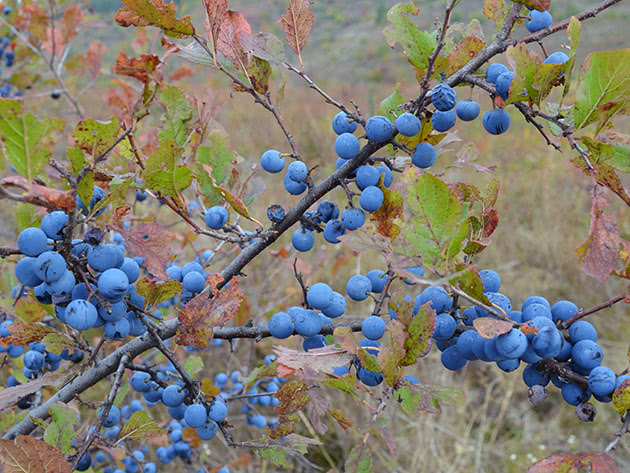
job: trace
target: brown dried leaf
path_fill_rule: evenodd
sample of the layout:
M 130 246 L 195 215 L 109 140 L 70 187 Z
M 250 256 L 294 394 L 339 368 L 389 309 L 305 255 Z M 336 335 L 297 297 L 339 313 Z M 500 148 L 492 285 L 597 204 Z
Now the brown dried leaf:
M 237 69 L 243 72 L 247 63 L 247 55 L 241 44 L 241 35 L 252 35 L 251 27 L 242 13 L 230 10 L 228 10 L 223 17 L 223 21 L 218 32 L 216 47 L 218 51 L 231 61 Z
M 206 9 L 207 16 L 206 17 L 206 29 L 208 37 L 213 47 L 216 56 L 219 33 L 228 11 L 228 5 L 227 0 L 203 0 L 203 3 Z
M 79 26 L 83 18 L 83 11 L 76 5 L 65 10 L 61 20 L 61 31 L 64 45 L 67 44 L 75 38 L 77 34 Z M 63 49 L 63 45 L 57 46 L 59 49 Z
M 123 81 L 115 80 L 112 83 L 120 86 L 119 89 L 109 88 L 106 93 L 107 102 L 111 109 L 113 114 L 118 118 L 121 123 L 127 126 L 132 122 L 133 110 L 133 106 L 136 101 L 136 95 L 132 87 Z
M 170 80 L 173 81 L 185 78 L 190 77 L 193 75 L 193 69 L 190 67 L 185 65 L 179 68 L 174 72 L 170 75 Z
M 473 35 L 465 38 L 458 42 L 452 49 L 448 56 L 448 71 L 447 75 L 451 75 L 458 71 L 481 51 L 485 45 L 485 41 Z
M 45 386 L 59 386 L 64 383 L 65 378 L 57 373 L 49 372 L 34 380 L 12 387 L 3 389 L 0 393 L 0 412 L 15 404 L 22 398 L 30 394 L 38 391 Z
M 343 349 L 352 354 L 356 354 L 357 352 L 358 345 L 352 331 L 352 327 L 336 327 L 333 333 L 334 339 L 334 343 L 339 344 Z
M 395 222 L 398 217 L 402 222 L 403 216 L 403 197 L 401 193 L 395 190 L 389 190 L 383 185 L 379 185 L 384 195 L 384 200 L 382 206 L 376 211 L 369 214 L 370 220 L 376 223 L 378 232 L 392 241 L 400 234 L 400 226 Z
M 107 227 L 119 233 L 123 236 L 126 245 L 130 253 L 145 258 L 145 266 L 148 272 L 155 277 L 162 280 L 166 280 L 170 278 L 165 271 L 166 262 L 170 260 L 171 251 L 171 245 L 175 238 L 175 235 L 162 226 L 155 222 L 139 222 L 130 229 L 119 226 L 110 225 Z
M 177 332 L 177 343 L 183 345 L 193 345 L 200 348 L 208 347 L 208 341 L 212 339 L 212 331 L 214 326 L 222 326 L 227 322 L 235 317 L 239 312 L 244 296 L 239 287 L 239 280 L 232 279 L 228 287 L 224 287 L 221 291 L 216 291 L 216 286 L 222 278 L 219 274 L 208 279 L 215 297 L 210 298 L 207 293 L 201 293 L 188 302 L 184 308 L 178 313 L 178 318 L 182 325 Z
M 320 390 L 316 388 L 308 391 L 310 398 L 310 402 L 308 403 L 307 410 L 308 417 L 315 430 L 320 434 L 325 434 L 328 429 L 325 423 L 322 422 L 322 418 L 330 408 L 330 404 L 326 398 L 319 394 Z
M 71 467 L 59 450 L 49 445 L 44 441 L 28 436 L 20 435 L 14 440 L 0 440 L 0 462 L 4 467 L 3 473 L 71 473 Z
M 31 323 L 19 321 L 12 322 L 8 328 L 11 334 L 9 337 L 0 337 L 0 343 L 4 346 L 11 344 L 20 346 L 24 346 L 32 342 L 42 340 L 46 335 L 57 332 L 54 328 L 38 323 Z
M 102 64 L 102 60 L 108 48 L 98 41 L 93 41 L 88 48 L 86 55 L 81 59 L 83 59 L 84 69 L 87 73 L 89 77 L 93 79 L 97 77 L 101 70 Z
M 604 209 L 608 204 L 604 196 L 603 188 L 594 185 L 592 193 L 591 222 L 590 234 L 584 243 L 575 251 L 582 265 L 582 269 L 584 273 L 599 280 L 600 282 L 605 283 L 614 269 L 618 260 L 621 241 L 618 228 L 614 218 L 604 213 Z
M 344 430 L 348 430 L 353 425 L 351 421 L 347 419 L 344 413 L 341 409 L 330 409 L 329 413 L 337 422 Z
M 498 225 L 499 220 L 498 213 L 495 208 L 485 208 L 483 211 L 483 228 L 482 237 L 487 238 L 492 235 Z
M 9 176 L 0 180 L 0 186 L 5 187 L 15 187 L 23 191 L 20 197 L 29 203 L 39 207 L 44 207 L 53 210 L 66 210 L 70 211 L 74 209 L 76 205 L 71 191 L 62 191 L 54 189 L 38 184 L 30 182 L 25 178 L 21 176 Z
M 355 356 L 345 350 L 329 346 L 321 348 L 310 350 L 306 352 L 299 351 L 276 345 L 273 349 L 277 357 L 276 362 L 290 370 L 304 369 L 309 368 L 318 372 L 330 373 L 334 367 L 347 365 Z
M 592 173 L 590 169 L 588 169 L 582 157 L 579 156 L 571 160 L 573 164 L 584 172 L 588 176 L 594 175 L 596 182 L 611 189 L 616 194 L 624 201 L 626 205 L 630 206 L 630 198 L 619 176 L 613 167 L 604 162 L 596 161 L 591 163 L 596 172 Z
M 274 395 L 279 401 L 279 405 L 273 409 L 279 414 L 279 425 L 272 431 L 268 429 L 269 436 L 274 439 L 290 434 L 294 432 L 299 418 L 296 413 L 305 407 L 310 402 L 310 397 L 307 385 L 300 381 L 295 380 L 283 384 L 279 391 Z
M 176 19 L 175 6 L 173 2 L 166 4 L 164 0 L 122 0 L 124 7 L 118 10 L 115 16 L 115 20 L 123 27 L 136 26 L 154 26 L 162 29 L 165 34 L 172 37 L 184 37 L 196 34 L 189 17 L 185 17 L 180 19 Z
M 309 10 L 310 4 L 309 0 L 290 0 L 289 5 L 286 11 L 278 21 L 285 33 L 286 39 L 293 51 L 297 54 L 302 70 L 304 70 L 303 60 L 302 62 L 301 52 L 311 32 L 314 20 L 314 14 Z
M 482 317 L 474 320 L 473 322 L 473 326 L 482 337 L 490 339 L 497 335 L 501 335 L 510 331 L 514 323 L 491 317 Z
M 615 462 L 610 456 L 605 453 L 599 452 L 583 452 L 575 454 L 567 453 L 559 453 L 539 461 L 529 467 L 525 473 L 579 473 L 588 471 L 594 473 L 621 473 Z
M 151 78 L 155 76 L 155 71 L 160 63 L 160 59 L 157 56 L 153 55 L 142 54 L 139 59 L 137 58 L 129 57 L 122 51 L 120 51 L 114 67 L 114 73 L 122 75 L 132 77 L 146 84 L 149 80 Z

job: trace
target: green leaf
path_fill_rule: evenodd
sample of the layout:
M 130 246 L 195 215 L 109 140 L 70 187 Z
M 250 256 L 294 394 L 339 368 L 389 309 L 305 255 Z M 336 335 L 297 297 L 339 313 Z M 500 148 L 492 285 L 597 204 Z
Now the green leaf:
M 332 377 L 321 382 L 328 386 L 341 391 L 352 396 L 356 396 L 357 394 L 355 390 L 356 381 L 356 377 L 352 375 L 349 375 L 341 377 Z
M 164 116 L 165 122 L 158 135 L 160 142 L 171 139 L 175 141 L 176 146 L 183 147 L 188 139 L 188 130 L 187 123 L 192 117 L 192 110 L 187 96 L 179 89 L 173 86 L 168 86 L 160 93 L 160 98 L 166 109 Z
M 23 108 L 20 102 L 12 100 L 0 99 L 0 139 L 3 143 L 4 153 L 19 174 L 31 181 L 36 177 L 42 177 L 44 169 L 47 164 L 56 141 L 56 132 L 62 132 L 65 124 L 62 120 L 55 118 L 44 119 L 40 121 L 32 114 L 23 112 Z
M 401 84 L 397 82 L 394 92 L 380 103 L 377 111 L 377 115 L 381 115 L 388 118 L 394 123 L 397 116 L 402 112 L 398 110 L 398 106 L 404 104 L 404 97 L 399 93 Z
M 166 433 L 163 429 L 159 427 L 155 421 L 149 417 L 145 410 L 140 411 L 136 411 L 125 424 L 120 434 L 120 437 L 117 443 L 127 439 L 132 440 L 142 440 L 158 436 Z
M 456 268 L 459 273 L 456 277 L 449 281 L 452 286 L 458 287 L 463 291 L 477 300 L 487 305 L 492 305 L 484 292 L 483 283 L 477 269 L 473 266 L 466 270 L 466 265 L 458 265 Z
M 171 280 L 161 283 L 152 281 L 147 278 L 144 278 L 137 283 L 137 292 L 139 296 L 145 297 L 145 306 L 155 306 L 177 295 L 181 292 L 182 286 L 178 281 Z
M 18 233 L 26 228 L 31 227 L 39 227 L 39 225 L 42 217 L 36 214 L 37 208 L 32 205 L 24 203 L 18 203 L 15 208 L 17 231 Z
M 85 153 L 81 148 L 77 146 L 78 147 L 67 147 L 66 151 L 70 164 L 70 169 L 73 175 L 77 176 L 86 165 Z
M 122 0 L 124 7 L 118 10 L 115 16 L 115 20 L 123 27 L 136 26 L 154 26 L 161 29 L 166 35 L 179 38 L 194 35 L 195 30 L 188 16 L 180 19 L 176 19 L 175 4 L 172 2 L 167 5 L 164 0 Z
M 115 142 L 118 137 L 118 132 L 120 125 L 117 117 L 113 117 L 108 121 L 86 120 L 80 121 L 77 125 L 73 134 L 73 137 L 77 145 L 83 150 L 96 158 L 109 149 Z
M 510 3 L 503 0 L 485 0 L 483 9 L 483 13 L 491 20 L 495 22 L 497 30 L 501 28 L 504 23 L 510 8 Z
M 448 186 L 445 182 L 430 174 L 422 174 L 414 183 L 407 188 L 407 204 L 413 215 L 413 219 L 407 219 L 403 227 L 403 234 L 413 246 L 415 250 L 426 258 L 432 258 L 437 265 L 447 260 L 449 256 L 446 252 L 455 237 L 459 237 L 458 233 L 461 232 L 461 225 L 463 218 L 461 204 L 455 193 Z
M 92 216 L 95 214 L 101 209 L 110 204 L 125 203 L 125 196 L 128 189 L 134 182 L 134 177 L 129 177 L 124 179 L 119 178 L 115 178 L 110 182 L 109 187 L 110 192 L 100 201 L 95 205 L 91 212 Z
M 70 338 L 62 333 L 54 333 L 48 335 L 42 339 L 42 343 L 46 346 L 47 351 L 54 353 L 59 355 L 65 349 L 71 350 L 74 349 L 75 345 L 74 341 Z
M 618 113 L 627 113 L 628 105 L 630 98 L 630 49 L 617 50 L 591 53 L 585 60 L 581 70 L 580 79 L 576 93 L 576 97 L 573 114 L 576 129 L 583 128 L 597 121 L 601 113 L 611 109 L 615 112 L 607 115 L 607 120 Z
M 89 203 L 92 197 L 94 189 L 94 175 L 93 171 L 89 171 L 79 182 L 77 186 L 77 191 L 78 195 L 85 206 L 89 209 Z
M 121 405 L 124 400 L 129 388 L 129 384 L 125 384 L 119 391 L 116 396 L 113 402 L 114 406 L 118 407 Z
M 389 45 L 393 48 L 398 41 L 410 63 L 417 68 L 426 68 L 428 65 L 428 59 L 437 46 L 436 38 L 427 32 L 420 30 L 417 25 L 412 22 L 408 15 L 418 16 L 419 11 L 412 2 L 407 3 L 399 3 L 392 7 L 387 14 L 387 18 L 391 24 L 385 28 L 384 34 Z
M 203 370 L 204 366 L 202 359 L 198 356 L 189 356 L 186 360 L 183 367 L 191 376 L 195 376 Z
M 418 311 L 411 321 L 407 329 L 409 336 L 404 343 L 404 347 L 407 352 L 405 356 L 400 362 L 400 366 L 409 366 L 415 364 L 417 359 L 422 357 L 429 353 L 431 346 L 431 337 L 435 328 L 436 315 L 434 310 L 430 307 L 430 303 L 426 303 L 420 307 Z
M 518 101 L 529 101 L 530 103 L 539 105 L 543 99 L 547 97 L 555 85 L 559 85 L 563 76 L 567 70 L 569 65 L 568 63 L 558 64 L 544 64 L 542 57 L 528 49 L 524 43 L 520 43 L 515 46 L 509 46 L 506 52 L 508 61 L 515 72 L 509 91 L 510 95 L 506 102 L 508 104 Z
M 213 169 L 210 175 L 215 181 L 219 185 L 223 183 L 229 170 L 229 168 L 235 156 L 229 147 L 228 138 L 226 134 L 219 130 L 212 130 L 208 136 L 209 146 L 203 145 L 199 146 L 196 157 L 195 170 L 195 176 L 199 182 L 202 193 L 207 196 L 219 196 L 215 192 L 211 180 L 202 165 L 208 166 Z
M 408 386 L 402 386 L 401 388 L 395 391 L 394 396 L 395 400 L 397 398 L 402 399 L 400 406 L 404 413 L 408 415 L 414 414 L 419 409 L 422 396 L 418 393 L 414 394 Z
M 56 403 L 50 406 L 49 411 L 52 421 L 46 428 L 44 434 L 44 441 L 50 445 L 58 449 L 65 454 L 72 446 L 72 440 L 75 435 L 74 425 L 78 423 L 79 419 L 76 411 L 61 403 Z
M 376 356 L 369 353 L 367 349 L 359 349 L 357 353 L 359 359 L 364 367 L 370 371 L 375 372 L 381 372 L 378 360 Z
M 289 469 L 293 469 L 293 465 L 290 463 L 286 457 L 286 450 L 278 448 L 265 448 L 256 450 L 256 453 L 262 458 L 264 458 L 270 461 L 277 467 Z
M 252 87 L 260 94 L 266 94 L 269 90 L 269 80 L 272 73 L 272 69 L 270 63 L 266 60 L 255 56 L 251 56 L 248 66 L 247 71 Z
M 151 189 L 160 192 L 166 196 L 175 196 L 188 187 L 189 187 L 192 181 L 192 172 L 188 167 L 183 164 L 179 164 L 180 159 L 180 155 L 176 148 L 174 140 L 170 139 L 161 143 L 159 147 L 147 161 L 145 170 L 143 174 L 145 185 Z
M 345 463 L 344 473 L 373 473 L 373 467 L 370 450 L 362 444 L 358 444 L 352 448 Z

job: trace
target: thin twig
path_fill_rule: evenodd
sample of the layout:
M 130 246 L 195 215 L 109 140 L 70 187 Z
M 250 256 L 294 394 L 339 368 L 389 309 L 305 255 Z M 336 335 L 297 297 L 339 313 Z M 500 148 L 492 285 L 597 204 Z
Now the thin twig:
M 516 326 L 520 325 L 512 320 L 506 315 L 496 310 L 496 309 L 481 302 L 476 299 L 460 289 L 451 285 L 450 286 L 451 291 L 460 297 L 465 299 L 475 305 L 485 310 L 492 315 L 506 321 L 512 322 Z
M 606 453 L 616 448 L 617 445 L 625 433 L 630 432 L 630 411 L 626 411 L 623 422 L 622 426 L 619 431 L 615 435 L 615 439 L 606 447 L 605 451 Z
M 579 312 L 569 319 L 564 322 L 560 324 L 560 328 L 564 329 L 569 327 L 575 322 L 587 316 L 597 312 L 604 309 L 611 307 L 617 303 L 622 301 L 628 296 L 625 294 L 621 294 L 588 309 Z
M 303 301 L 303 306 L 307 308 L 309 307 L 307 300 L 307 295 L 308 289 L 305 283 L 304 282 L 302 273 L 297 271 L 297 263 L 298 259 L 296 256 L 293 263 L 294 275 L 300 286 L 302 291 L 304 302 Z
M 115 399 L 116 394 L 121 385 L 122 379 L 126 364 L 129 360 L 129 355 L 125 354 L 121 357 L 116 373 L 113 385 L 108 394 L 105 405 L 102 409 L 100 417 L 92 433 L 88 438 L 85 444 L 75 458 L 73 462 L 71 470 L 75 471 L 80 460 L 87 451 L 94 440 L 108 415 Z

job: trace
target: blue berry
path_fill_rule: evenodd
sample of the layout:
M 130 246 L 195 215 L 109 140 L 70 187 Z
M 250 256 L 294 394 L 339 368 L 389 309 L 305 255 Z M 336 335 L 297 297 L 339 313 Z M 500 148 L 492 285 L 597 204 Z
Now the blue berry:
M 421 127 L 421 121 L 413 114 L 406 112 L 399 116 L 396 120 L 396 127 L 399 133 L 405 136 L 409 136 L 409 137 L 417 135 L 420 131 Z
M 220 229 L 224 226 L 227 221 L 228 217 L 228 212 L 224 207 L 220 206 L 214 206 L 207 210 L 205 217 L 205 222 L 208 227 L 212 229 Z
M 569 319 L 574 316 L 578 312 L 578 308 L 573 302 L 567 301 L 557 301 L 551 309 L 553 321 L 556 322 L 561 321 L 565 321 Z
M 279 151 L 273 150 L 267 150 L 261 157 L 261 165 L 266 172 L 273 173 L 277 173 L 281 172 L 284 168 L 285 164 L 285 159 L 281 156 Z
M 41 222 L 41 229 L 46 233 L 47 237 L 53 240 L 61 240 L 63 237 L 63 231 L 64 231 L 68 221 L 68 215 L 62 211 L 55 211 L 44 216 Z
M 356 174 L 356 183 L 358 188 L 362 190 L 369 186 L 374 186 L 378 185 L 380 178 L 380 174 L 379 170 L 375 167 L 370 165 L 363 165 L 358 168 Z
M 452 109 L 448 111 L 443 111 L 437 110 L 433 113 L 432 120 L 433 127 L 436 131 L 441 132 L 445 132 L 452 128 L 455 124 L 456 120 L 456 111 Z
M 326 223 L 323 233 L 323 237 L 327 242 L 335 244 L 340 243 L 337 237 L 344 235 L 346 231 L 345 227 L 340 220 L 331 220 Z
M 349 279 L 347 283 L 346 288 L 347 293 L 350 298 L 356 301 L 360 301 L 364 300 L 368 297 L 368 293 L 372 291 L 372 286 L 369 278 L 365 276 L 361 275 L 355 275 Z
M 490 65 L 486 70 L 486 81 L 490 83 L 495 84 L 499 76 L 503 73 L 509 71 L 505 65 L 499 63 L 495 63 Z
M 433 88 L 431 92 L 431 101 L 434 106 L 437 110 L 445 112 L 451 110 L 455 107 L 456 101 L 456 94 L 455 90 L 448 85 L 444 83 L 440 83 Z
M 208 414 L 208 418 L 216 422 L 222 422 L 226 419 L 227 415 L 227 405 L 223 402 L 219 400 L 215 400 L 215 401 L 210 407 Z
M 333 297 L 333 291 L 327 284 L 323 283 L 317 283 L 310 287 L 307 293 L 307 301 L 310 306 L 316 309 L 322 310 L 332 303 Z
M 514 72 L 508 71 L 503 73 L 497 78 L 496 85 L 496 90 L 498 95 L 505 100 L 509 97 L 509 93 L 511 84 L 514 76 Z
M 182 287 L 186 290 L 192 293 L 198 293 L 202 291 L 205 285 L 205 279 L 203 275 L 197 272 L 191 272 L 186 274 L 183 279 L 182 283 Z
M 452 338 L 455 332 L 456 328 L 456 322 L 450 314 L 446 313 L 441 313 L 436 316 L 435 327 L 433 333 L 433 337 L 437 340 L 444 341 Z
M 362 325 L 362 332 L 365 337 L 371 340 L 378 340 L 384 335 L 385 331 L 386 325 L 384 320 L 377 316 L 372 315 L 363 320 Z
M 299 182 L 304 182 L 308 174 L 308 170 L 306 165 L 301 161 L 294 161 L 288 166 L 287 170 L 287 174 L 292 181 Z
M 184 419 L 189 427 L 196 428 L 202 427 L 207 421 L 207 414 L 205 406 L 201 404 L 196 403 L 191 405 L 187 407 L 184 415 Z
M 462 356 L 456 346 L 450 346 L 443 351 L 441 357 L 441 361 L 444 367 L 452 371 L 456 371 L 461 369 L 467 364 L 467 360 Z
M 616 376 L 613 370 L 607 367 L 600 366 L 594 368 L 589 374 L 588 381 L 588 385 L 592 393 L 597 396 L 608 396 L 615 390 Z
M 267 208 L 267 216 L 270 221 L 274 223 L 279 223 L 283 220 L 285 216 L 285 210 L 281 205 L 275 204 Z
M 544 64 L 562 64 L 566 63 L 569 59 L 569 58 L 564 52 L 558 51 L 560 52 L 554 52 L 543 61 Z
M 129 282 L 125 273 L 119 269 L 113 268 L 105 271 L 101 274 L 98 280 L 98 286 L 99 294 L 111 302 L 118 302 L 128 293 L 129 287 Z
M 463 100 L 457 103 L 456 110 L 457 117 L 464 121 L 471 121 L 475 120 L 478 116 L 480 112 L 480 107 L 478 103 L 472 100 Z
M 124 256 L 123 252 L 118 245 L 110 244 L 104 244 L 92 247 L 88 250 L 88 263 L 91 268 L 97 271 L 102 272 L 112 268 L 120 268 L 124 262 Z
M 526 20 L 525 25 L 529 32 L 533 33 L 548 27 L 553 23 L 553 19 L 551 14 L 547 11 L 532 10 Z
M 295 331 L 299 334 L 306 337 L 310 337 L 319 333 L 322 325 L 322 320 L 318 313 L 312 310 L 302 309 L 296 314 L 294 322 Z
M 384 200 L 384 195 L 381 189 L 375 186 L 367 186 L 362 192 L 359 201 L 360 204 L 363 209 L 369 212 L 374 212 L 381 208 Z
M 361 209 L 355 208 L 343 210 L 341 217 L 341 221 L 344 227 L 349 230 L 355 230 L 361 227 L 365 222 L 365 214 Z
M 306 183 L 293 181 L 288 174 L 285 174 L 284 179 L 284 185 L 285 189 L 289 194 L 294 195 L 298 195 L 303 193 L 307 188 Z
M 381 116 L 373 116 L 367 120 L 365 128 L 368 139 L 377 142 L 385 142 L 391 138 L 393 131 L 393 126 L 391 122 L 387 117 Z
M 426 142 L 422 142 L 417 145 L 414 151 L 412 156 L 412 160 L 413 164 L 419 168 L 424 169 L 431 167 L 435 162 L 437 158 L 437 153 L 435 147 L 431 144 Z
M 40 228 L 31 227 L 23 230 L 19 235 L 17 241 L 17 245 L 20 252 L 26 256 L 37 257 L 48 249 L 48 239 L 45 233 Z
M 98 316 L 97 310 L 95 306 L 86 300 L 78 299 L 71 302 L 65 309 L 64 316 L 66 324 L 77 330 L 86 330 L 92 327 L 96 323 Z
M 371 283 L 371 291 L 375 293 L 381 293 L 385 286 L 388 279 L 387 275 L 384 271 L 376 269 L 377 270 L 372 270 L 367 273 L 367 277 Z
M 569 334 L 571 342 L 574 344 L 582 340 L 588 340 L 597 341 L 597 337 L 598 335 L 596 330 L 591 323 L 583 320 L 578 320 L 572 324 L 569 328 Z
M 591 340 L 582 340 L 573 345 L 572 352 L 572 358 L 575 363 L 586 370 L 590 370 L 601 365 L 603 358 L 603 353 L 601 348 L 598 344 Z
M 483 119 L 483 125 L 485 130 L 489 133 L 493 135 L 499 135 L 505 133 L 509 129 L 510 125 L 510 116 L 508 112 L 503 109 L 496 109 L 494 110 L 490 110 L 485 113 Z
M 358 155 L 360 150 L 360 145 L 358 139 L 353 135 L 349 133 L 343 133 L 336 138 L 335 145 L 335 151 L 338 156 L 344 160 L 348 160 L 352 159 Z
M 333 131 L 338 135 L 345 133 L 353 133 L 357 128 L 358 124 L 353 121 L 349 121 L 348 116 L 343 112 L 338 112 L 333 119 L 332 124 Z
M 292 236 L 292 244 L 297 251 L 304 252 L 310 251 L 314 245 L 314 237 L 312 231 L 306 230 L 302 228 L 295 231 Z
M 497 337 L 496 348 L 499 354 L 507 358 L 518 358 L 524 354 L 528 346 L 528 341 L 526 336 L 522 331 L 515 329 L 511 329 L 510 331 Z
M 322 308 L 322 313 L 326 316 L 330 318 L 335 318 L 340 316 L 345 313 L 346 305 L 345 298 L 339 293 L 333 291 L 333 299 L 330 305 L 323 309 Z
M 41 254 L 35 259 L 34 269 L 36 276 L 43 281 L 49 284 L 61 278 L 65 273 L 67 266 L 65 259 L 59 253 L 52 251 L 47 251 Z
M 269 320 L 268 325 L 269 330 L 272 336 L 279 339 L 283 339 L 287 338 L 292 335 L 294 330 L 294 326 L 290 316 L 284 312 L 280 312 L 273 314 Z

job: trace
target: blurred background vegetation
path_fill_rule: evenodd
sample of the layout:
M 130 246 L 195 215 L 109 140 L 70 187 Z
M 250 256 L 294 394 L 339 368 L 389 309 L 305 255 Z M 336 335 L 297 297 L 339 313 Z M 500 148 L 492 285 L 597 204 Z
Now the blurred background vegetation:
M 465 181 L 483 186 L 494 175 L 502 182 L 498 205 L 500 223 L 489 248 L 477 259 L 478 268 L 495 268 L 503 279 L 501 291 L 510 297 L 517 308 L 529 295 L 541 295 L 553 302 L 567 298 L 585 309 L 623 291 L 625 284 L 611 279 L 605 286 L 583 274 L 574 251 L 588 236 L 590 221 L 589 180 L 568 161 L 575 156 L 566 146 L 561 154 L 546 146 L 541 136 L 510 107 L 512 126 L 507 134 L 494 138 L 483 131 L 480 121 L 457 125 L 456 132 L 463 142 L 451 145 L 453 151 L 442 154 L 431 172 L 442 173 L 448 181 Z M 581 424 L 553 386 L 547 401 L 535 407 L 530 404 L 519 372 L 506 375 L 493 365 L 472 362 L 462 372 L 450 373 L 441 366 L 437 349 L 408 372 L 426 384 L 459 388 L 466 394 L 462 407 L 445 407 L 441 413 L 407 417 L 395 405 L 386 411 L 394 433 L 398 456 L 393 456 L 382 443 L 372 445 L 376 471 L 474 473 L 521 471 L 532 462 L 559 451 L 602 451 L 620 425 L 610 405 L 597 404 L 598 416 L 593 424 Z M 323 0 L 314 2 L 315 24 L 304 53 L 306 72 L 337 100 L 355 100 L 366 115 L 372 113 L 400 82 L 404 98 L 413 98 L 418 89 L 413 70 L 400 53 L 389 48 L 382 34 L 393 0 Z M 240 155 L 242 172 L 253 167 L 264 150 L 287 148 L 281 133 L 269 115 L 244 95 L 231 92 L 226 81 L 209 68 L 192 64 L 195 74 L 175 83 L 190 95 L 209 96 L 217 108 L 214 117 L 230 136 L 231 148 Z M 286 81 L 281 111 L 308 165 L 319 164 L 316 180 L 335 168 L 334 137 L 329 123 L 335 111 L 297 79 L 278 69 L 274 70 L 272 94 Z M 115 0 L 87 0 L 93 14 L 88 18 L 89 26 L 75 41 L 73 53 L 82 52 L 94 38 L 109 47 L 104 62 L 105 75 L 83 99 L 90 117 L 106 119 L 111 113 L 102 105 L 100 92 L 115 78 L 109 71 L 120 48 L 130 54 L 162 50 L 157 32 L 148 28 L 146 46 L 139 45 L 135 30 L 117 27 L 112 17 L 121 4 Z M 252 319 L 263 323 L 271 314 L 298 302 L 300 295 L 290 268 L 294 254 L 286 235 L 272 250 L 287 247 L 288 259 L 266 254 L 246 269 Z M 382 266 L 371 257 L 351 255 L 344 246 L 324 245 L 320 236 L 313 253 L 300 257 L 308 284 L 324 280 L 340 291 L 358 266 L 363 273 Z M 627 23 L 630 16 L 630 6 L 626 1 L 583 24 L 578 64 L 591 51 L 628 47 Z M 605 352 L 605 363 L 617 372 L 627 367 L 630 332 L 627 306 L 621 304 L 591 316 L 599 332 Z M 255 31 L 268 31 L 283 37 L 277 21 L 287 5 L 285 0 L 230 0 L 229 7 L 243 12 Z M 333 459 L 342 463 L 352 444 L 362 439 L 357 430 L 345 432 L 329 421 L 329 432 L 320 438 Z M 252 213 L 262 221 L 266 207 L 277 202 L 288 208 L 299 199 L 288 195 L 274 177 L 262 176 L 268 189 L 251 204 Z M 484 17 L 482 0 L 465 0 L 457 7 L 453 20 L 465 22 L 478 18 L 489 41 L 496 27 Z M 236 343 L 234 362 L 247 370 L 248 363 L 255 363 L 277 343 L 267 340 L 254 345 L 247 341 Z M 331 400 L 350 412 L 355 428 L 366 424 L 372 413 L 362 402 L 332 394 Z M 557 21 L 593 5 L 596 0 L 553 0 L 551 11 Z M 431 31 L 443 5 L 443 1 L 415 1 L 421 12 L 415 22 Z M 624 238 L 630 238 L 629 211 L 618 198 L 608 193 L 610 214 L 615 216 Z M 494 173 L 482 173 L 469 166 L 452 167 L 460 148 L 471 143 L 477 164 L 494 169 Z M 199 1 L 179 0 L 179 14 L 190 15 L 198 28 L 204 27 Z M 65 104 L 44 98 L 36 103 L 39 115 L 64 113 Z M 630 448 L 627 440 L 613 453 L 622 471 L 630 471 Z M 564 31 L 544 41 L 547 52 L 555 51 L 567 42 Z M 212 458 L 217 454 L 222 462 L 236 457 L 240 453 L 225 449 L 211 442 Z M 138 205 L 135 212 L 158 212 L 158 221 L 173 221 L 167 210 Z M 327 469 L 326 463 L 315 448 L 309 458 Z M 213 242 L 197 240 L 192 245 L 195 250 L 213 246 Z M 351 313 L 362 315 L 370 308 L 352 304 Z M 165 76 L 185 63 L 175 60 L 169 63 Z M 15 237 L 8 216 L 4 231 L 8 239 Z M 374 389 L 369 405 L 375 406 L 382 389 Z M 490 105 L 489 99 L 475 94 L 485 111 Z M 628 122 L 617 122 L 617 129 L 628 133 Z M 227 344 L 212 353 L 229 354 Z M 468 97 L 469 89 L 459 88 L 460 97 Z M 222 363 L 217 356 L 217 372 L 225 369 Z M 522 26 L 515 33 L 517 37 L 527 32 Z M 409 295 L 416 295 L 421 288 L 410 288 Z M 341 204 L 343 196 L 340 192 L 334 196 Z

